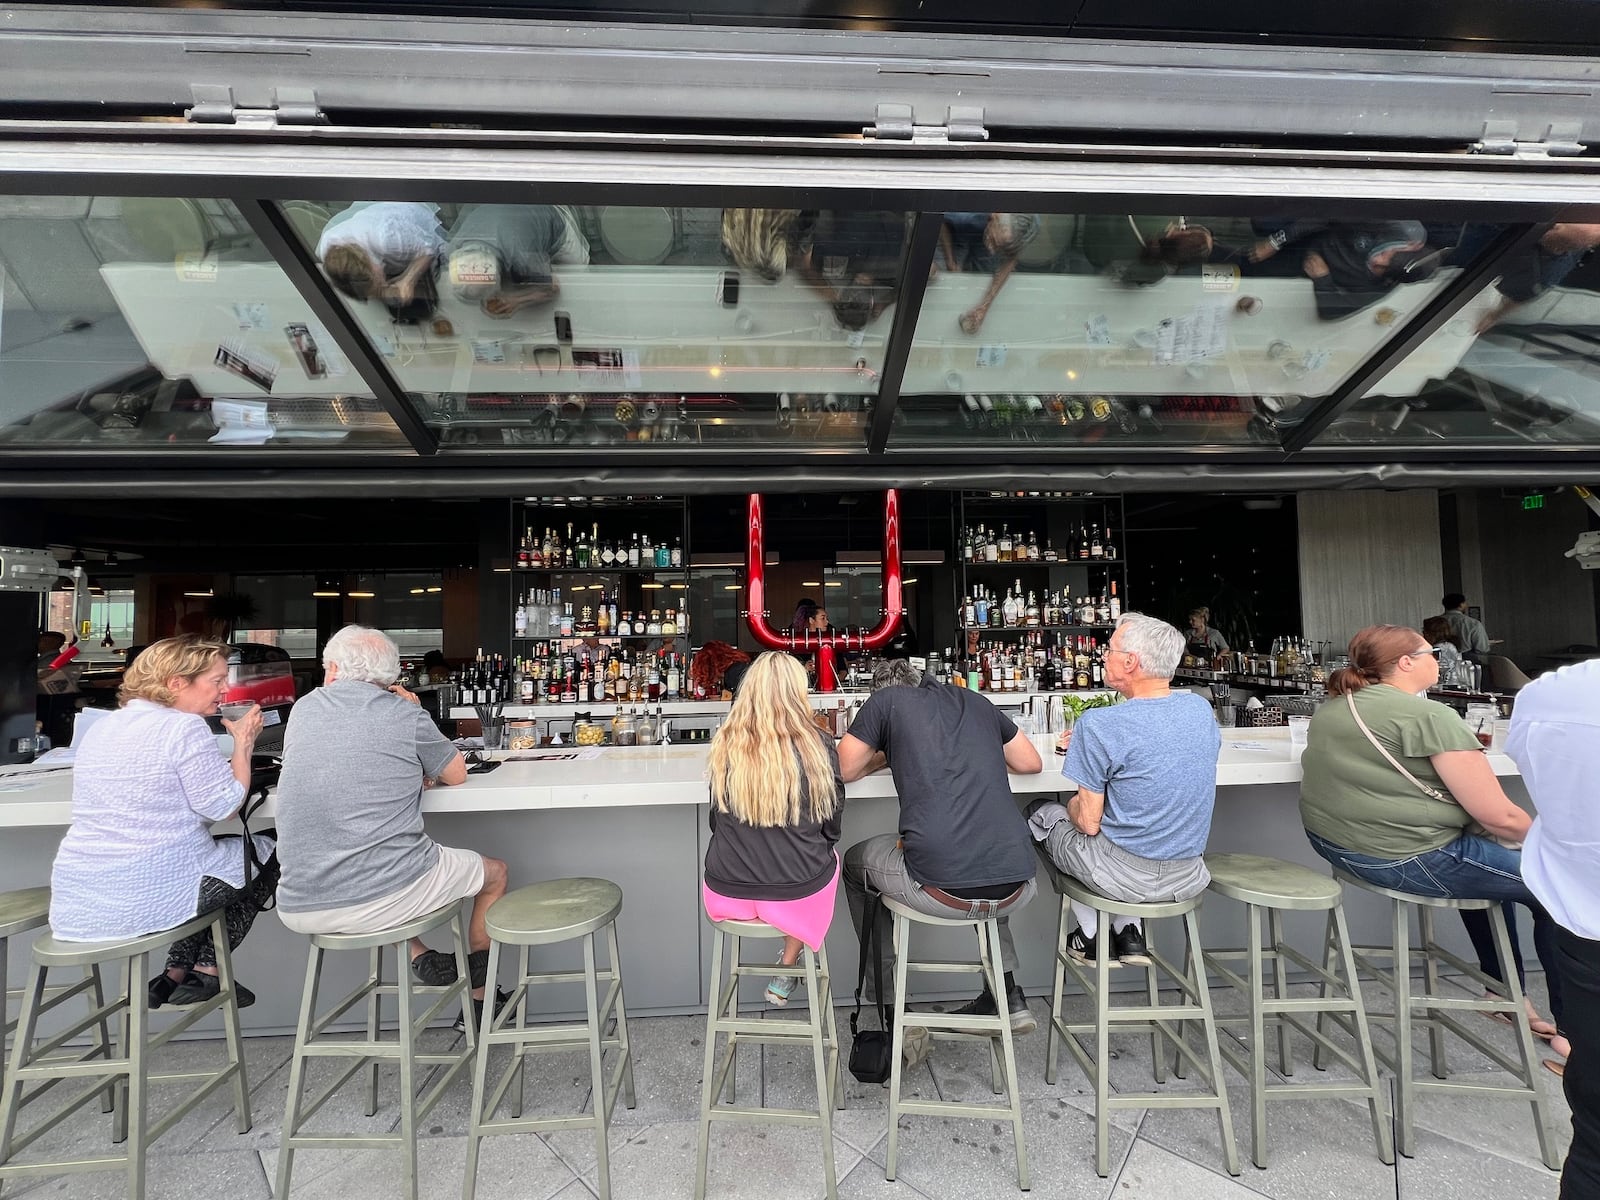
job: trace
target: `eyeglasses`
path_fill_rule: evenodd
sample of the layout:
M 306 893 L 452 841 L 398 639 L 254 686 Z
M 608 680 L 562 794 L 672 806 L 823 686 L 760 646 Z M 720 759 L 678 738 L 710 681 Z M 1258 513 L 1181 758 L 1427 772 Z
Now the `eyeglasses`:
M 1418 657 L 1426 655 L 1438 655 L 1440 652 L 1440 647 L 1431 646 L 1409 652 L 1409 656 L 1414 657 Z

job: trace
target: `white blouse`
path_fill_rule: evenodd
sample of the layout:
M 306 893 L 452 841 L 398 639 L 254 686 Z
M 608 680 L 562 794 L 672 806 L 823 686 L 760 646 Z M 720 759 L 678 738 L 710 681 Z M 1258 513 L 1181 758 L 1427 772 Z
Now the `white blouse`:
M 219 844 L 210 833 L 210 823 L 233 816 L 246 795 L 202 717 L 143 700 L 135 700 L 97 722 L 85 735 L 74 760 L 72 823 L 57 852 L 52 871 L 50 920 L 53 933 L 62 940 L 91 941 L 128 937 L 170 928 L 196 915 L 201 878 L 210 875 L 238 889 L 243 886 L 243 847 L 236 838 Z M 273 850 L 270 839 L 256 838 L 257 853 L 263 858 Z

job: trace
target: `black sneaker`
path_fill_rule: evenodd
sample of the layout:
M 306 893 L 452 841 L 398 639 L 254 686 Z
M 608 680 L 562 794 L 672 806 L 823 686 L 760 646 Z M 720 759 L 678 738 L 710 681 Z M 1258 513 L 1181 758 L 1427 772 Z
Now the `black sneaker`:
M 431 949 L 425 951 L 411 960 L 411 972 L 416 982 L 425 986 L 445 986 L 455 982 L 459 973 L 455 955 Z
M 180 985 L 179 981 L 174 980 L 164 971 L 156 977 L 150 980 L 147 988 L 148 1006 L 151 1010 L 158 1009 L 168 1002 L 173 993 Z
M 1008 993 L 1008 1010 L 1013 1032 L 1019 1035 L 1031 1034 L 1037 1027 L 1037 1021 L 1028 1004 L 1020 986 L 1013 986 Z M 993 1016 L 997 1011 L 994 998 L 988 990 L 954 1012 L 958 1015 Z
M 1124 966 L 1148 966 L 1152 963 L 1141 927 L 1135 923 L 1130 923 L 1121 930 L 1113 932 L 1113 948 L 1116 956 Z
M 495 1006 L 494 1011 L 496 1018 L 501 1014 L 510 998 L 510 993 L 496 986 L 495 991 Z M 473 1018 L 476 1027 L 481 1030 L 484 1006 L 484 999 L 472 998 Z M 457 1015 L 452 1028 L 458 1032 L 464 1031 L 465 1010 L 464 1009 Z
M 1068 956 L 1078 962 L 1091 967 L 1096 966 L 1096 947 L 1095 940 L 1084 933 L 1081 928 L 1076 928 L 1069 934 L 1066 947 Z M 1114 945 L 1113 952 L 1108 965 L 1112 970 L 1122 966 L 1116 954 Z
M 166 1002 L 175 1007 L 183 1007 L 205 1002 L 216 997 L 220 992 L 220 981 L 218 976 L 195 971 L 190 973 L 187 979 L 175 988 Z M 235 980 L 234 989 L 237 1007 L 244 1008 L 253 1005 L 256 998 L 254 993 Z

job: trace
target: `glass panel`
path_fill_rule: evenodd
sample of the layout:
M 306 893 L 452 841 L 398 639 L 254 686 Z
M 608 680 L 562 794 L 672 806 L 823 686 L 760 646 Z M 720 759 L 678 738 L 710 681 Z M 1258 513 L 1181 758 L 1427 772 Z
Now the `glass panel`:
M 1344 412 L 1313 444 L 1376 443 L 1398 445 L 1488 444 L 1507 445 L 1600 445 L 1600 256 L 1589 253 L 1600 241 L 1600 225 L 1557 224 L 1545 236 L 1539 246 L 1507 265 L 1500 278 L 1480 292 L 1418 351 L 1374 385 L 1362 399 Z M 1474 226 L 1467 236 L 1484 243 L 1502 227 Z
M 1203 215 L 947 213 L 909 360 L 891 447 L 969 444 L 975 439 L 1063 446 L 1278 443 L 1285 429 L 1378 349 L 1472 256 L 1472 248 L 1458 248 L 1460 228 L 1436 230 L 1410 220 L 1362 221 L 1219 218 Z M 1432 353 L 1459 358 L 1463 345 L 1440 344 Z
M 97 197 L 0 198 L 0 447 L 159 448 L 210 444 L 302 450 L 407 445 L 282 271 L 259 244 L 232 203 L 218 200 Z
M 877 393 L 909 220 L 903 212 L 361 202 L 345 209 L 297 201 L 285 205 L 325 272 L 373 338 L 445 447 L 525 445 L 818 445 L 860 448 Z

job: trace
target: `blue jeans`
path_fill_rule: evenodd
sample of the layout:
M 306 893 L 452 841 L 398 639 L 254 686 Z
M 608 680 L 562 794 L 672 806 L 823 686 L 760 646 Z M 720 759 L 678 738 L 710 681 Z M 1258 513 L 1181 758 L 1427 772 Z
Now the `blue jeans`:
M 1364 881 L 1393 890 L 1421 896 L 1501 901 L 1508 911 L 1513 903 L 1524 904 L 1532 914 L 1535 950 L 1545 974 L 1552 1016 L 1559 1027 L 1562 1010 L 1561 980 L 1556 965 L 1553 922 L 1521 877 L 1521 851 L 1506 848 L 1487 838 L 1465 834 L 1443 847 L 1400 859 L 1362 854 L 1341 847 L 1307 830 L 1307 836 L 1313 848 L 1332 865 Z M 1506 978 L 1494 948 L 1486 912 L 1463 912 L 1461 916 L 1485 974 L 1502 981 Z M 1507 910 L 1507 925 L 1519 980 L 1524 978 L 1515 922 Z

